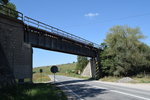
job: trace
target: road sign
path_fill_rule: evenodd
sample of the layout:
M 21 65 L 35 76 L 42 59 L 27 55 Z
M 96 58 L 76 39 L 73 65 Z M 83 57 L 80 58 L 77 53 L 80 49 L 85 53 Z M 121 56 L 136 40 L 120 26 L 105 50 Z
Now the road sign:
M 44 72 L 42 71 L 44 70 L 40 69 L 40 73 Z
M 54 73 L 58 72 L 58 67 L 56 66 L 52 66 L 50 70 L 53 74 Z
M 43 69 L 38 70 L 40 71 L 41 75 L 41 83 L 42 81 L 42 75 Z
M 53 74 L 54 72 L 54 85 L 55 83 L 55 73 L 58 72 L 58 67 L 56 66 L 52 66 L 50 70 Z

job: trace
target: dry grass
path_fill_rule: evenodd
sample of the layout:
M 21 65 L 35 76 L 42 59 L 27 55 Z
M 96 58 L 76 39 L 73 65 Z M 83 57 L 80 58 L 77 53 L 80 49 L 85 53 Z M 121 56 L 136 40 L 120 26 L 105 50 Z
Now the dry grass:
M 33 69 L 33 81 L 34 83 L 38 83 L 50 81 L 50 77 L 49 79 L 48 75 L 54 74 L 50 72 L 50 70 L 51 66 L 45 66 L 43 67 L 37 67 Z M 77 77 L 81 76 L 74 73 L 71 73 L 75 71 L 76 63 L 69 63 L 71 64 L 66 64 L 58 65 L 58 70 L 60 71 L 56 74 L 60 75 L 64 75 L 69 76 L 76 77 L 79 76 Z M 43 71 L 41 74 L 39 71 L 41 68 Z
M 150 76 L 141 77 L 141 78 L 134 76 L 136 77 L 131 77 L 134 81 L 128 83 L 150 83 Z M 101 81 L 112 82 L 116 82 L 123 77 L 117 77 L 107 76 L 109 77 L 105 77 L 100 79 Z
M 88 79 L 88 77 L 82 77 L 82 76 L 75 73 L 76 63 L 69 63 L 67 64 L 55 65 L 59 67 L 58 68 L 59 72 L 55 74 L 60 75 L 61 75 L 73 77 L 83 78 Z M 42 67 L 37 67 L 33 69 L 34 73 L 39 73 L 39 70 L 42 69 L 43 69 L 43 74 L 48 75 L 54 74 L 50 72 L 50 70 L 51 66 L 44 66 Z M 40 77 L 39 75 L 38 77 Z
M 39 83 L 46 82 L 50 81 L 50 79 L 47 74 L 41 73 L 34 73 L 33 76 L 33 82 L 35 83 Z
M 117 82 L 120 78 L 121 80 L 121 77 L 117 77 L 110 76 L 106 77 L 99 79 L 102 81 L 113 82 Z
M 67 64 L 55 65 L 58 66 L 59 73 L 67 73 L 71 71 L 75 70 L 76 64 L 77 63 L 68 63 L 70 64 Z M 35 72 L 39 72 L 40 69 L 43 69 L 43 73 L 48 74 L 52 74 L 50 71 L 51 66 L 45 66 L 41 67 L 37 67 L 32 70 Z
M 132 78 L 136 81 L 133 83 L 150 83 L 150 76 L 146 76 L 141 78 L 135 77 Z

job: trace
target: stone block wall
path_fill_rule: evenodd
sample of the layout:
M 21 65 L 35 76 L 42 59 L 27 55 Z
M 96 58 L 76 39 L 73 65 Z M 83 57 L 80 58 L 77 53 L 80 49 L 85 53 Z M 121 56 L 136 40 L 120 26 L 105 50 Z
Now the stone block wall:
M 96 78 L 96 63 L 94 58 L 90 59 L 88 64 L 87 65 L 84 69 L 81 75 L 81 76 L 90 77 L 94 79 Z
M 14 80 L 23 80 L 28 78 L 31 82 L 32 78 L 32 48 L 30 44 L 28 44 L 24 43 L 24 24 L 23 22 L 16 19 L 5 16 L 0 14 L 0 64 L 0 85 L 3 78 L 3 77 L 12 76 L 11 79 Z M 8 80 L 9 82 L 9 79 L 8 78 L 6 82 L 4 81 L 4 83 L 7 83 Z

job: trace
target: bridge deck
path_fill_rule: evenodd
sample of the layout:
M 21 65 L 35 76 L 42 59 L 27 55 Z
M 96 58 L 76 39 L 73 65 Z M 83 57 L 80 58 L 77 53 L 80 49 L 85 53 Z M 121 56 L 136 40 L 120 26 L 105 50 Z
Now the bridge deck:
M 6 7 L 2 5 L 0 5 L 0 13 L 6 15 L 15 19 L 21 20 L 24 24 L 24 42 L 31 44 L 34 47 L 50 50 L 62 52 L 67 53 L 84 56 L 91 57 L 96 57 L 98 52 L 99 52 L 100 48 L 100 46 L 94 43 L 89 41 L 82 38 L 69 33 L 54 27 L 41 22 L 23 15 L 23 14 L 19 12 Z
M 97 55 L 98 49 L 94 47 L 83 43 L 79 41 L 79 42 L 69 38 L 67 38 L 58 34 L 57 34 L 50 32 L 46 31 L 42 29 L 37 28 L 32 26 L 25 25 L 25 42 L 30 44 L 34 47 L 40 48 L 48 50 L 56 51 L 61 52 L 72 54 L 84 56 L 91 57 L 96 57 Z

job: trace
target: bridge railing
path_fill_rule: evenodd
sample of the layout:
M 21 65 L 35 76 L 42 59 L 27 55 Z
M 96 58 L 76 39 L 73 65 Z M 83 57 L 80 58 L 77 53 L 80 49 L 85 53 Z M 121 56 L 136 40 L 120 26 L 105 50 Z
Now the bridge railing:
M 15 10 L 7 7 L 1 4 L 0 5 L 0 13 L 14 18 L 17 19 L 18 19 L 23 21 L 23 14 L 22 13 Z
M 52 33 L 62 36 L 66 37 L 66 38 L 74 40 L 78 42 L 80 42 L 86 44 L 90 46 L 92 46 L 96 48 L 100 48 L 100 45 L 94 43 L 82 38 L 72 34 L 59 29 L 54 27 L 41 22 L 23 15 L 22 13 L 7 7 L 1 4 L 0 5 L 0 13 L 1 13 L 3 14 L 14 18 L 17 19 L 24 21 L 24 23 L 26 23 L 28 25 L 32 25 L 38 28 L 40 28 L 51 32 Z
M 33 25 L 38 28 L 46 30 L 50 32 L 58 35 L 63 36 L 69 39 L 75 40 L 75 41 L 83 43 L 87 45 L 92 46 L 96 48 L 100 48 L 100 46 L 99 45 L 89 41 L 77 36 L 64 31 L 54 27 L 41 22 L 26 16 L 24 17 L 24 21 L 27 25 L 31 25 L 32 26 Z

